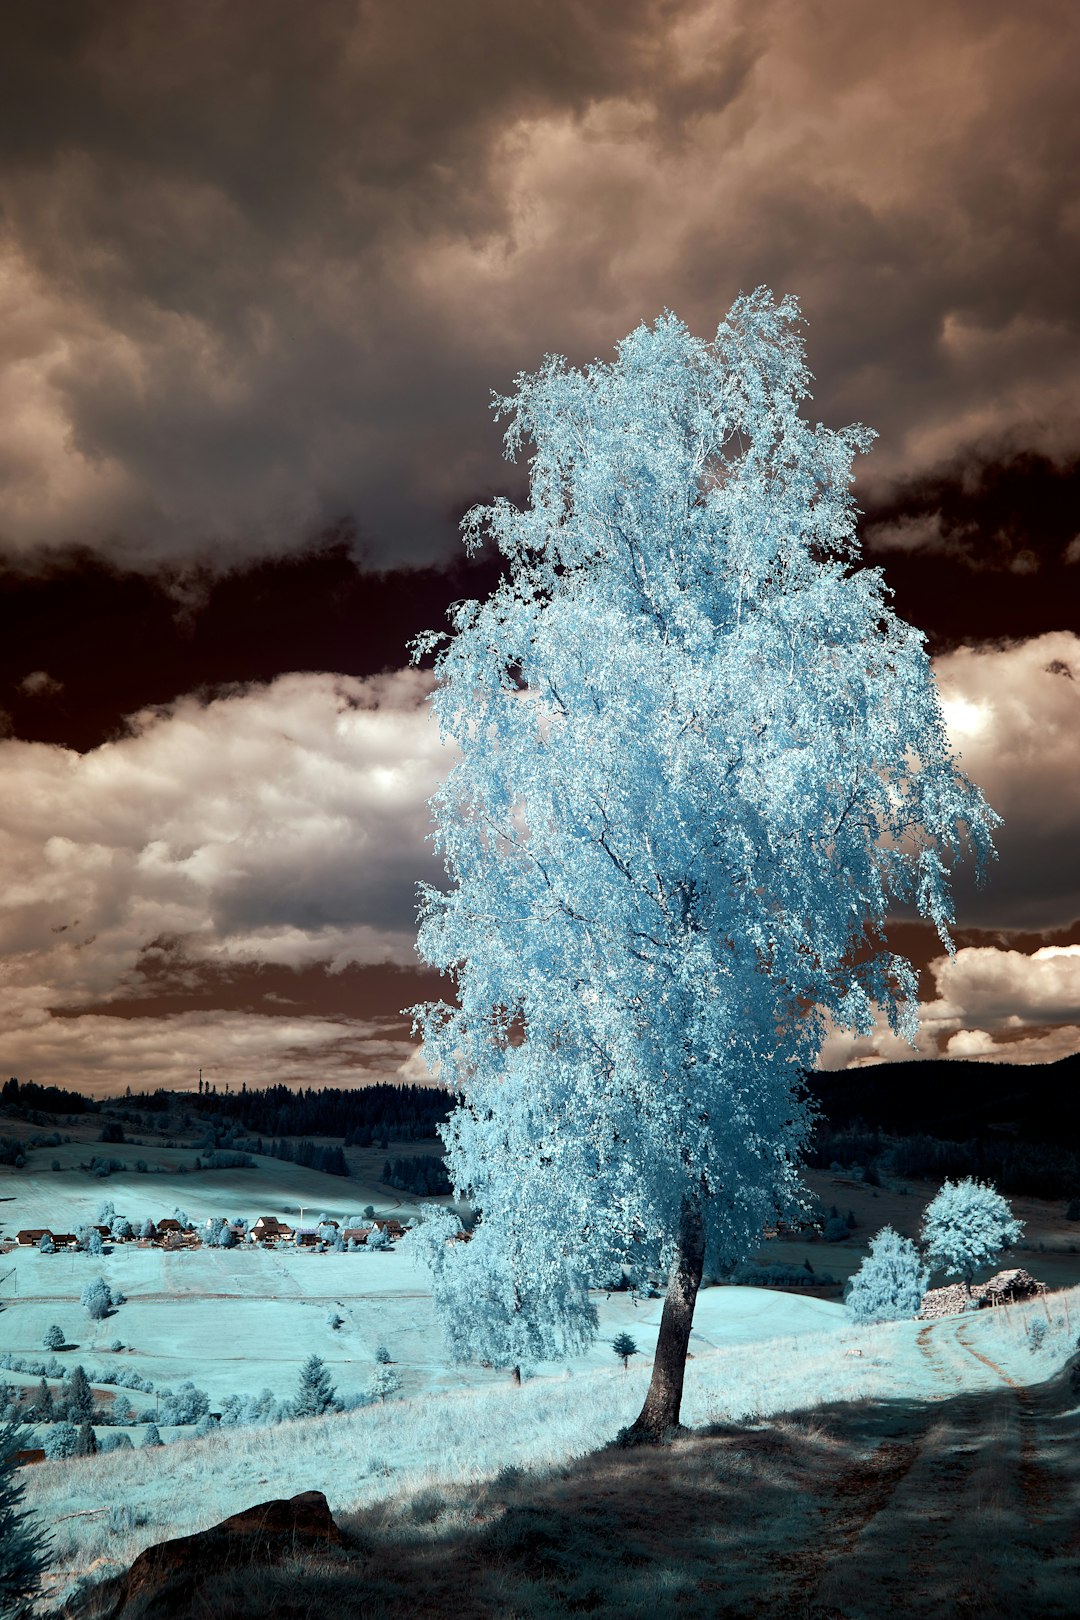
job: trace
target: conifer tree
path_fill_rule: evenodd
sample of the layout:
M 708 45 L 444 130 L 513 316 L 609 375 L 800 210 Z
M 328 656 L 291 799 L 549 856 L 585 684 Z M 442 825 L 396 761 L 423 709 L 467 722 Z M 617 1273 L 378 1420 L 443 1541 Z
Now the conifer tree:
M 16 1422 L 8 1422 L 0 1428 L 0 1613 L 8 1620 L 22 1620 L 31 1613 L 34 1595 L 39 1588 L 41 1575 L 46 1567 L 50 1538 L 38 1525 L 37 1518 L 21 1507 L 24 1487 L 18 1475 L 15 1457 L 22 1445 L 22 1429 Z
M 300 1375 L 298 1391 L 292 1405 L 292 1416 L 297 1417 L 321 1416 L 336 1406 L 336 1394 L 329 1373 L 320 1357 L 312 1353 L 303 1365 Z
M 95 1433 L 93 1427 L 89 1421 L 85 1421 L 79 1426 L 74 1452 L 75 1456 L 91 1456 L 98 1454 L 98 1447 Z
M 968 841 L 983 861 L 997 819 L 952 760 L 923 637 L 893 615 L 880 571 L 860 566 L 850 488 L 852 456 L 872 441 L 866 429 L 810 427 L 799 412 L 809 386 L 795 303 L 761 290 L 738 300 L 709 344 L 669 314 L 619 344 L 615 361 L 578 370 L 553 357 L 500 401 L 508 455 L 531 443 L 530 502 L 522 511 L 504 498 L 473 510 L 462 523 L 470 550 L 490 536 L 504 556 L 505 576 L 487 601 L 455 604 L 451 635 L 419 637 L 413 656 L 436 651 L 434 713 L 460 757 L 432 804 L 450 890 L 422 889 L 419 953 L 456 980 L 457 1001 L 413 1009 L 430 1060 L 459 1103 L 443 1131 L 451 1180 L 484 1214 L 471 1243 L 451 1243 L 458 1221 L 442 1211 L 412 1240 L 430 1262 L 437 1308 L 459 1352 L 492 1359 L 572 1351 L 596 1332 L 588 1286 L 624 1265 L 637 1288 L 666 1271 L 667 1291 L 648 1399 L 628 1438 L 656 1440 L 678 1424 L 688 1339 L 704 1262 L 720 1270 L 753 1250 L 765 1225 L 802 1207 L 797 1159 L 809 1125 L 798 1076 L 815 1062 L 828 1023 L 869 1033 L 881 1007 L 894 1030 L 913 1036 L 918 986 L 910 963 L 887 949 L 884 922 L 896 903 L 917 908 L 949 943 L 951 861 Z
M 81 1423 L 88 1420 L 93 1414 L 93 1393 L 82 1364 L 78 1364 L 70 1372 L 65 1382 L 65 1401 L 67 1418 L 74 1423 Z
M 625 1332 L 621 1332 L 612 1340 L 612 1348 L 615 1354 L 623 1361 L 624 1369 L 628 1368 L 629 1358 L 638 1353 L 638 1347 L 632 1336 Z

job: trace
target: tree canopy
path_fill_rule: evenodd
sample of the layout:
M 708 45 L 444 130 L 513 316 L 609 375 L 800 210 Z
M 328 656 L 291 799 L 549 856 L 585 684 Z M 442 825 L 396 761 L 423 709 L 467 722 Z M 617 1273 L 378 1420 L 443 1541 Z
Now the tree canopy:
M 865 429 L 812 427 L 799 412 L 809 386 L 796 301 L 761 290 L 738 299 L 711 343 L 696 339 L 672 313 L 629 334 L 611 362 L 576 368 L 554 356 L 497 402 L 511 459 L 529 442 L 530 501 L 523 509 L 502 498 L 473 510 L 462 523 L 467 546 L 491 539 L 506 559 L 503 579 L 487 601 L 455 604 L 450 635 L 420 637 L 414 653 L 436 652 L 433 712 L 461 755 L 431 803 L 450 888 L 422 890 L 419 954 L 455 978 L 459 1001 L 414 1009 L 428 1056 L 459 1102 L 443 1131 L 451 1179 L 483 1209 L 472 1243 L 447 1245 L 450 1220 L 430 1222 L 424 1237 L 442 1312 L 481 1354 L 487 1337 L 502 1359 L 570 1350 L 595 1330 L 586 1287 L 622 1268 L 638 1286 L 664 1268 L 691 1312 L 704 1257 L 723 1267 L 755 1248 L 765 1223 L 800 1204 L 798 1157 L 809 1124 L 799 1069 L 813 1064 L 829 1022 L 869 1032 L 879 1006 L 897 1031 L 914 1034 L 916 983 L 910 963 L 888 950 L 883 927 L 892 906 L 918 909 L 948 941 L 951 860 L 967 838 L 985 858 L 996 818 L 952 760 L 922 636 L 893 615 L 880 571 L 859 566 L 850 463 L 873 439 Z
M 954 1182 L 947 1179 L 924 1213 L 922 1235 L 928 1261 L 933 1268 L 944 1268 L 946 1275 L 962 1277 L 969 1292 L 976 1269 L 994 1262 L 1001 1251 L 1020 1239 L 1024 1224 L 1014 1217 L 1008 1201 L 990 1184 L 969 1177 Z

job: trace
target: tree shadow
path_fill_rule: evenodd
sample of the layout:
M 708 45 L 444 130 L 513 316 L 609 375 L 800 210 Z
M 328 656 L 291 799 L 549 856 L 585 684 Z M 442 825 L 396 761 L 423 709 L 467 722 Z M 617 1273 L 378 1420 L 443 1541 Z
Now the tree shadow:
M 448 1620 L 544 1620 L 579 1613 L 615 1620 L 774 1617 L 778 1620 L 957 1620 L 1043 1620 L 1080 1614 L 1080 1394 L 1067 1373 L 1034 1390 L 999 1389 L 940 1400 L 847 1401 L 759 1423 L 700 1429 L 660 1448 L 605 1449 L 543 1474 L 509 1469 L 480 1487 L 437 1487 L 337 1517 L 347 1548 L 268 1570 L 243 1569 L 216 1576 L 195 1595 L 190 1613 L 225 1620 Z M 156 1611 L 128 1608 L 124 1620 L 151 1620 Z

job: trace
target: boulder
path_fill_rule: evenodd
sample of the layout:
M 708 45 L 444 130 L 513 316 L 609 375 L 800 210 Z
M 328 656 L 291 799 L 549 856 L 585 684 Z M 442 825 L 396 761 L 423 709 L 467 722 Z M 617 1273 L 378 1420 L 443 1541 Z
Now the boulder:
M 214 1613 L 212 1582 L 225 1572 L 271 1567 L 285 1560 L 301 1559 L 343 1547 L 343 1539 L 322 1492 L 311 1491 L 248 1508 L 205 1531 L 152 1545 L 140 1553 L 126 1572 L 89 1590 L 66 1612 L 79 1620 L 174 1620 L 193 1611 Z M 210 1584 L 211 1589 L 200 1602 L 201 1590 Z

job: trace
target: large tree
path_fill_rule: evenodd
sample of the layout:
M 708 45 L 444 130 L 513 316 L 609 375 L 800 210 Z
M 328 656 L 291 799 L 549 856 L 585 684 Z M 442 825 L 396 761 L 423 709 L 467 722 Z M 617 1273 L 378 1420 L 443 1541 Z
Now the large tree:
M 809 388 L 796 302 L 760 290 L 737 301 L 711 343 L 696 339 L 671 313 L 625 338 L 611 363 L 576 369 L 553 357 L 495 405 L 508 418 L 507 454 L 531 443 L 529 504 L 500 499 L 472 511 L 462 525 L 470 549 L 490 536 L 505 557 L 504 577 L 487 601 L 456 604 L 450 635 L 420 637 L 413 653 L 436 652 L 435 715 L 461 756 L 431 804 L 451 886 L 422 893 L 419 954 L 454 977 L 459 1001 L 414 1009 L 429 1058 L 458 1096 L 444 1135 L 451 1178 L 483 1211 L 471 1243 L 449 1243 L 450 1217 L 430 1221 L 423 1234 L 439 1306 L 458 1348 L 506 1364 L 575 1348 L 596 1330 L 587 1287 L 625 1270 L 637 1286 L 666 1272 L 667 1294 L 649 1394 L 632 1436 L 655 1439 L 678 1424 L 690 1323 L 704 1264 L 726 1266 L 755 1248 L 766 1223 L 800 1205 L 798 1155 L 809 1125 L 799 1071 L 814 1062 L 828 1023 L 868 1031 L 880 1006 L 896 1030 L 914 1034 L 916 983 L 910 964 L 888 950 L 883 929 L 891 906 L 918 908 L 948 943 L 950 862 L 968 838 L 982 860 L 996 819 L 951 757 L 922 636 L 893 615 L 880 572 L 859 565 L 850 464 L 871 433 L 810 426 L 798 410 Z

